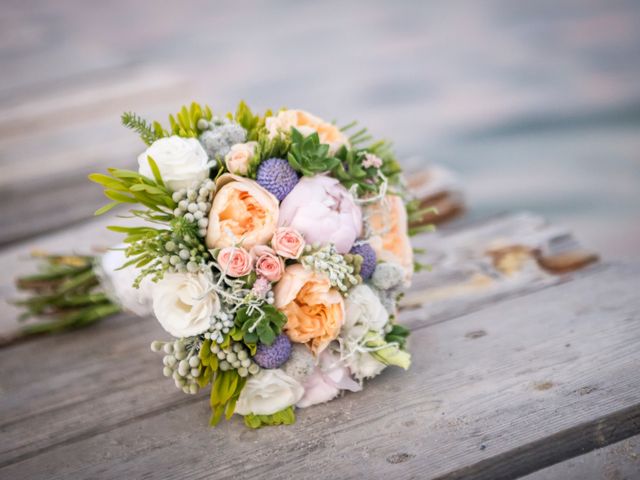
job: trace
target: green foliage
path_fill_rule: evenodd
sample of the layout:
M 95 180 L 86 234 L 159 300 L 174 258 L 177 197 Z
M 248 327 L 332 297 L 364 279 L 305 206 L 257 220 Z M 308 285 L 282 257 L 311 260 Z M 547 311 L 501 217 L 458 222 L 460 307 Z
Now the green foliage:
M 172 264 L 166 263 L 161 259 L 176 255 L 176 248 L 168 249 L 168 245 L 182 245 L 190 252 L 195 252 L 198 263 L 205 263 L 210 259 L 210 255 L 197 236 L 197 224 L 190 223 L 183 217 L 176 217 L 167 222 L 167 228 L 160 229 L 147 226 L 130 227 L 116 226 L 106 227 L 112 231 L 125 234 L 124 242 L 128 244 L 125 254 L 130 259 L 121 268 L 134 265 L 141 270 L 134 284 L 136 288 L 144 277 L 151 275 L 153 281 L 158 281 L 163 277 L 164 273 L 173 269 Z
M 331 173 L 348 189 L 355 185 L 358 187 L 358 194 L 362 195 L 368 193 L 376 193 L 383 179 L 378 176 L 378 169 L 372 167 L 364 168 L 362 164 L 365 152 L 351 150 L 341 147 L 335 155 L 340 160 Z
M 192 102 L 189 108 L 183 106 L 177 114 L 169 116 L 169 120 L 172 134 L 188 138 L 197 138 L 202 131 L 198 126 L 199 120 L 203 119 L 209 122 L 212 118 L 212 110 L 208 105 L 202 106 L 196 102 Z
M 286 158 L 291 146 L 290 136 L 286 135 L 280 135 L 270 138 L 267 132 L 262 128 L 257 135 L 257 144 L 254 156 L 249 163 L 247 177 L 254 179 L 256 178 L 258 168 L 261 162 L 270 158 Z
M 205 339 L 202 344 L 198 353 L 198 356 L 204 369 L 201 374 L 197 379 L 199 388 L 203 388 L 210 383 L 214 375 L 218 370 L 218 366 L 219 362 L 217 356 L 211 352 L 210 348 L 211 344 L 211 340 Z
M 408 336 L 410 335 L 410 330 L 403 326 L 398 324 L 394 324 L 391 331 L 385 335 L 385 341 L 388 343 L 397 343 L 401 349 L 405 349 Z
M 264 304 L 259 309 L 255 308 L 244 307 L 238 310 L 235 319 L 235 328 L 231 335 L 234 340 L 238 341 L 242 340 L 248 346 L 257 344 L 259 342 L 267 345 L 271 345 L 275 339 L 281 332 L 287 320 L 287 316 L 272 305 Z
M 409 201 L 405 202 L 409 224 L 418 224 L 423 222 L 425 216 L 430 215 L 439 215 L 439 210 L 435 207 L 422 207 L 420 199 L 412 199 Z
M 206 105 L 203 106 L 193 101 L 189 107 L 183 106 L 177 114 L 169 116 L 170 130 L 164 129 L 158 121 L 149 122 L 133 112 L 126 112 L 122 114 L 121 119 L 123 125 L 137 132 L 145 144 L 150 145 L 156 140 L 173 135 L 177 135 L 183 137 L 198 137 L 202 130 L 198 126 L 199 120 L 203 119 L 209 122 L 212 118 L 212 112 L 210 107 Z M 243 121 L 248 121 L 248 114 L 242 109 L 242 117 Z
M 380 362 L 386 365 L 393 365 L 398 366 L 406 370 L 410 367 L 411 361 L 411 355 L 400 347 L 398 343 L 388 341 L 377 333 L 373 332 L 369 332 L 365 337 L 365 347 L 375 349 L 370 352 L 370 355 Z M 401 338 L 402 334 L 399 335 Z
M 295 415 L 293 407 L 292 406 L 271 415 L 255 415 L 253 414 L 245 415 L 244 419 L 245 425 L 251 428 L 256 429 L 266 426 L 289 425 L 295 423 Z
M 230 370 L 226 371 L 217 371 L 212 382 L 210 398 L 210 405 L 212 412 L 210 420 L 210 426 L 216 426 L 224 415 L 227 420 L 231 418 L 235 410 L 236 403 L 246 383 L 247 378 L 240 377 L 236 370 Z
M 156 163 L 151 157 L 147 157 L 155 179 L 148 178 L 136 172 L 112 168 L 108 169 L 109 175 L 94 173 L 89 175 L 90 180 L 103 186 L 105 196 L 113 201 L 95 212 L 95 215 L 103 214 L 119 204 L 141 204 L 156 214 L 149 214 L 149 220 L 162 220 L 167 221 L 173 218 L 172 210 L 177 206 L 171 195 L 171 191 L 165 186 Z
M 272 113 L 269 109 L 263 116 L 255 115 L 244 101 L 241 101 L 238 106 L 235 115 L 227 114 L 227 117 L 239 124 L 247 131 L 247 141 L 257 141 L 262 130 L 263 130 L 265 123 L 265 118 L 272 115 Z
M 321 144 L 317 132 L 305 137 L 301 132 L 292 127 L 291 136 L 291 146 L 288 156 L 288 160 L 291 166 L 297 171 L 306 176 L 312 176 L 316 174 L 333 170 L 340 162 L 340 160 L 329 155 L 329 145 L 325 144 Z
M 400 179 L 399 175 L 403 171 L 393 152 L 391 143 L 385 140 L 372 141 L 373 137 L 368 132 L 367 128 L 362 128 L 353 133 L 349 134 L 349 143 L 353 151 L 359 156 L 369 153 L 377 156 L 383 161 L 380 170 L 392 185 L 398 184 Z M 345 133 L 357 126 L 357 122 L 354 122 L 340 129 Z
M 39 273 L 18 278 L 16 282 L 18 289 L 27 292 L 29 296 L 13 303 L 24 310 L 19 319 L 23 321 L 31 317 L 46 316 L 46 321 L 25 326 L 21 330 L 22 335 L 31 335 L 56 332 L 83 327 L 94 323 L 101 319 L 118 313 L 121 309 L 105 295 L 93 270 L 94 256 L 58 255 L 39 255 L 41 261 Z
M 169 136 L 169 133 L 157 122 L 150 123 L 133 112 L 126 112 L 122 114 L 121 119 L 123 125 L 137 132 L 145 144 L 150 145 L 159 138 Z

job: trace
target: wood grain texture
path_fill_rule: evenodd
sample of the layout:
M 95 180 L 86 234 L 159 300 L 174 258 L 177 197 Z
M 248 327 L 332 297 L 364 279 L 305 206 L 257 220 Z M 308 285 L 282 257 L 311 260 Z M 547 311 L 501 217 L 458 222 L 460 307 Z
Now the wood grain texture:
M 526 476 L 521 480 L 578 480 L 591 479 L 614 480 L 634 480 L 640 476 L 640 436 L 635 436 L 557 464 Z
M 29 343 L 0 351 L 0 363 L 8 374 L 2 376 L 3 443 L 1 475 L 35 478 L 118 478 L 159 474 L 167 478 L 288 478 L 300 476 L 395 478 L 505 478 L 537 470 L 558 460 L 558 455 L 575 455 L 575 449 L 593 448 L 638 432 L 640 408 L 640 385 L 636 374 L 640 359 L 636 346 L 640 338 L 639 266 L 612 265 L 594 269 L 564 284 L 505 301 L 470 314 L 415 330 L 413 337 L 414 366 L 406 373 L 390 369 L 361 392 L 301 412 L 294 427 L 248 431 L 236 420 L 213 430 L 206 427 L 207 409 L 206 396 L 183 397 L 159 373 L 159 358 L 148 352 L 148 341 L 161 333 L 153 320 L 129 321 L 125 318 L 100 326 L 90 338 L 79 332 L 63 337 L 51 337 L 38 342 L 40 352 L 56 351 L 49 363 L 23 365 Z M 559 439 L 551 447 L 545 438 Z
M 120 114 L 126 110 L 150 111 L 163 117 L 169 109 L 182 102 L 186 83 L 182 77 L 157 69 L 133 69 L 119 72 L 120 77 L 91 79 L 71 90 L 51 88 L 14 106 L 0 109 L 0 163 L 3 173 L 0 177 L 0 201 L 4 207 L 0 212 L 0 247 L 44 233 L 63 229 L 90 219 L 94 211 L 105 203 L 101 189 L 87 180 L 87 175 L 94 171 L 103 171 L 108 166 L 123 168 L 135 168 L 137 155 L 143 146 L 135 133 L 127 131 L 120 123 Z

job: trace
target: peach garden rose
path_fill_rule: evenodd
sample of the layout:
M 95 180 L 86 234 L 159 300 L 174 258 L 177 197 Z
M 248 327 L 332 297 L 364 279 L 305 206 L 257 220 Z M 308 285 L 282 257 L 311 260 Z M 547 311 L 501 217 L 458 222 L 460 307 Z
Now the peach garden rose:
M 227 168 L 231 173 L 239 175 L 246 175 L 248 172 L 250 162 L 255 154 L 255 151 L 258 144 L 254 141 L 245 143 L 241 143 L 233 145 L 225 157 L 225 163 Z
M 284 329 L 291 341 L 306 344 L 316 356 L 320 354 L 338 334 L 343 323 L 345 310 L 343 298 L 339 292 L 331 286 L 329 279 L 324 275 L 307 270 L 300 263 L 288 267 L 279 283 L 274 287 L 275 301 L 275 306 L 287 316 L 287 322 Z
M 413 273 L 413 251 L 408 232 L 408 221 L 406 209 L 402 198 L 396 195 L 387 195 L 384 201 L 373 206 L 369 206 L 365 212 L 368 217 L 369 225 L 372 231 L 372 237 L 368 240 L 374 250 L 379 261 L 393 262 L 402 266 L 405 271 L 405 280 L 409 281 Z
M 207 248 L 222 248 L 236 245 L 240 245 L 249 251 L 255 245 L 268 243 L 275 231 L 278 220 L 279 208 L 277 199 L 254 181 L 250 179 L 230 174 L 224 174 L 217 181 L 218 191 L 214 198 L 209 215 L 209 221 L 206 239 Z
M 348 138 L 338 127 L 326 121 L 303 110 L 283 110 L 274 116 L 266 118 L 266 127 L 271 139 L 282 133 L 289 133 L 292 128 L 297 128 L 304 136 L 317 132 L 319 137 L 320 142 L 329 145 L 329 153 L 333 155 L 342 145 L 348 145 Z

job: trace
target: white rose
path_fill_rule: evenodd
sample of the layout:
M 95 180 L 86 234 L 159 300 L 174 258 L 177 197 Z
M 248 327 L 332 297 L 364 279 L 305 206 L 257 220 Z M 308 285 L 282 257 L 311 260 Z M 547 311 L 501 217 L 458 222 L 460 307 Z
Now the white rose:
M 153 179 L 153 175 L 147 157 L 150 156 L 157 164 L 163 179 L 169 188 L 173 191 L 188 187 L 195 182 L 201 182 L 209 176 L 208 157 L 198 140 L 194 138 L 184 138 L 177 136 L 172 136 L 156 140 L 147 150 L 138 156 L 139 173 Z
M 133 265 L 120 269 L 128 260 L 123 250 L 127 245 L 121 244 L 103 254 L 95 269 L 97 275 L 108 297 L 124 309 L 138 316 L 146 316 L 151 314 L 152 292 L 153 282 L 147 277 L 143 278 L 139 288 L 134 288 L 133 283 L 141 271 Z
M 370 331 L 381 332 L 387 323 L 389 318 L 388 312 L 372 288 L 364 284 L 360 284 L 351 290 L 345 301 L 345 319 L 340 336 L 348 340 L 358 340 L 362 338 Z
M 235 412 L 241 415 L 255 414 L 256 415 L 271 415 L 297 403 L 302 397 L 304 393 L 304 389 L 300 383 L 289 376 L 280 369 L 263 369 L 248 379 L 237 401 Z
M 352 289 L 345 301 L 345 321 L 339 336 L 342 353 L 345 363 L 357 380 L 374 377 L 384 369 L 385 365 L 369 354 L 364 346 L 367 338 L 374 334 L 381 334 L 389 319 L 388 312 L 372 288 L 365 284 L 361 284 Z
M 346 365 L 348 366 L 351 372 L 357 380 L 362 380 L 366 378 L 371 378 L 376 376 L 386 368 L 386 365 L 374 358 L 371 354 L 364 352 L 355 352 L 345 360 Z
M 240 143 L 233 145 L 225 157 L 225 164 L 230 173 L 241 175 L 246 175 L 248 172 L 250 161 L 254 157 L 257 144 L 254 140 L 246 143 Z
M 163 328 L 174 337 L 182 338 L 201 334 L 209 328 L 211 318 L 220 311 L 220 301 L 216 292 L 210 290 L 210 282 L 204 274 L 174 273 L 166 274 L 163 278 L 153 289 L 153 311 Z

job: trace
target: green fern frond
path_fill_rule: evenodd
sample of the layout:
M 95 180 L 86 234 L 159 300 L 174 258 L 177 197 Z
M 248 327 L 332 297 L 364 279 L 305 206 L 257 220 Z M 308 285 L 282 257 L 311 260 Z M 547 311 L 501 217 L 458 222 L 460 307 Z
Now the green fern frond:
M 133 112 L 124 112 L 121 117 L 122 124 L 128 128 L 138 133 L 145 144 L 150 145 L 158 139 L 168 136 L 168 132 L 165 131 L 158 122 L 150 123 Z

